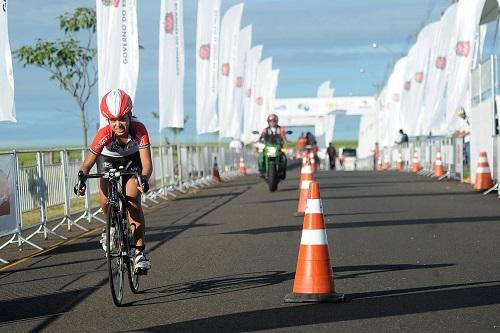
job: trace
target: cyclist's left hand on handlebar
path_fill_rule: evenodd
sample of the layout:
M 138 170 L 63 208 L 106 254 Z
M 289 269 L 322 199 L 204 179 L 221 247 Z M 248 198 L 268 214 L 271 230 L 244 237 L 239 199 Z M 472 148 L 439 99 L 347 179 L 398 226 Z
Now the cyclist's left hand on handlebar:
M 75 185 L 73 189 L 76 196 L 81 196 L 85 195 L 86 187 L 86 185 L 84 177 L 84 173 L 81 171 L 79 171 L 78 176 L 79 181 Z
M 141 178 L 140 184 L 141 182 L 142 187 L 141 189 L 143 193 L 147 193 L 149 189 L 149 184 L 146 176 L 143 175 L 139 178 Z

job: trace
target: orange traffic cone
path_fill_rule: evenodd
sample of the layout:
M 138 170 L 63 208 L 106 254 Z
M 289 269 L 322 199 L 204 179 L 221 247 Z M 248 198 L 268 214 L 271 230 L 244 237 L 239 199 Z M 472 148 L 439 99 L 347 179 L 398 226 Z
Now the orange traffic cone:
M 327 235 L 325 229 L 322 204 L 320 197 L 319 184 L 313 180 L 310 185 L 306 209 L 303 224 L 303 228 L 293 288 L 293 292 L 285 296 L 285 302 L 343 302 L 345 298 L 344 294 L 335 293 L 334 288 L 332 268 L 330 264 Z
M 441 153 L 439 152 L 436 153 L 436 158 L 434 166 L 434 177 L 440 177 L 444 175 L 443 163 L 441 157 Z
M 480 152 L 477 166 L 474 186 L 474 190 L 485 190 L 493 187 L 493 181 L 492 179 L 488 161 L 486 152 Z
M 305 212 L 306 204 L 309 193 L 309 188 L 310 184 L 313 179 L 311 169 L 310 171 L 311 165 L 310 167 L 309 161 L 304 168 L 302 170 L 301 174 L 300 191 L 298 204 L 297 209 L 296 216 L 303 214 Z
M 308 180 L 312 180 L 312 171 L 310 163 L 308 157 L 303 157 L 302 162 L 301 170 L 301 174 L 299 180 L 299 184 L 298 186 L 300 190 L 301 186 L 302 180 L 306 179 Z
M 317 172 L 317 167 L 315 159 L 314 153 L 310 152 L 312 153 L 309 153 L 309 159 L 311 164 L 311 168 L 313 173 Z
M 218 158 L 214 157 L 214 163 L 213 167 L 212 176 L 213 180 L 217 181 L 218 182 L 222 182 L 219 172 L 218 168 L 217 159 Z
M 402 159 L 402 154 L 400 153 L 398 153 L 398 156 L 396 164 L 396 168 L 401 171 L 404 169 L 404 163 Z
M 382 167 L 383 170 L 387 170 L 391 167 L 390 166 L 388 155 L 384 155 L 384 161 Z
M 416 173 L 420 171 L 420 167 L 419 158 L 417 152 L 414 152 L 412 163 L 412 172 Z
M 245 165 L 244 158 L 242 157 L 240 157 L 239 169 L 239 173 L 243 175 L 246 175 L 247 173 Z

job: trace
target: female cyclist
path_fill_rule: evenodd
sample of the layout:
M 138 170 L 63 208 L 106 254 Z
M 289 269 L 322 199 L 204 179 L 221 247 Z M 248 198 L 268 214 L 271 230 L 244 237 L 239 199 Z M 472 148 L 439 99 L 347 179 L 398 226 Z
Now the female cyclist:
M 132 102 L 130 96 L 120 89 L 113 89 L 102 98 L 100 105 L 101 114 L 108 120 L 108 126 L 99 129 L 90 147 L 90 151 L 80 168 L 81 173 L 88 174 L 93 166 L 97 161 L 97 168 L 99 173 L 130 164 L 128 171 L 137 172 L 141 175 L 142 191 L 146 193 L 149 188 L 148 181 L 152 173 L 152 161 L 148 134 L 144 125 L 132 116 Z M 145 223 L 141 203 L 141 198 L 136 177 L 124 177 L 125 190 L 127 202 L 128 219 L 132 229 L 136 249 L 135 270 L 137 274 L 146 274 L 151 264 L 144 254 L 145 244 Z M 107 196 L 108 190 L 106 180 L 101 178 L 99 185 L 100 205 L 103 212 L 107 215 Z M 86 192 L 84 183 L 79 189 L 77 184 L 74 190 L 77 195 L 82 195 Z

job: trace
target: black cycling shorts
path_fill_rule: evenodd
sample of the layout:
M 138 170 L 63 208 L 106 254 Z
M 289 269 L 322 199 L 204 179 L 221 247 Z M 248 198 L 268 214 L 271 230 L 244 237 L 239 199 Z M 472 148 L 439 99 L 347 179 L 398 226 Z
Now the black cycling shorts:
M 122 157 L 111 157 L 103 155 L 99 155 L 97 158 L 97 165 L 98 173 L 102 173 L 110 170 L 111 169 L 116 169 L 118 170 L 120 166 L 129 167 L 124 171 L 131 172 L 136 172 L 141 176 L 142 167 L 139 152 L 126 156 Z M 124 182 L 131 178 L 131 176 L 124 176 Z

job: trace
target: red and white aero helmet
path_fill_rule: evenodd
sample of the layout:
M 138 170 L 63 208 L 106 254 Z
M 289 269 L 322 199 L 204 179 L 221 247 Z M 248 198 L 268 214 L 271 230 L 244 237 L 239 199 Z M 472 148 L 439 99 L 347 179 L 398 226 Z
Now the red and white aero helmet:
M 103 96 L 100 105 L 100 109 L 101 113 L 106 119 L 111 120 L 115 120 L 122 117 L 126 115 L 132 111 L 132 101 L 129 95 L 120 89 L 113 89 Z

